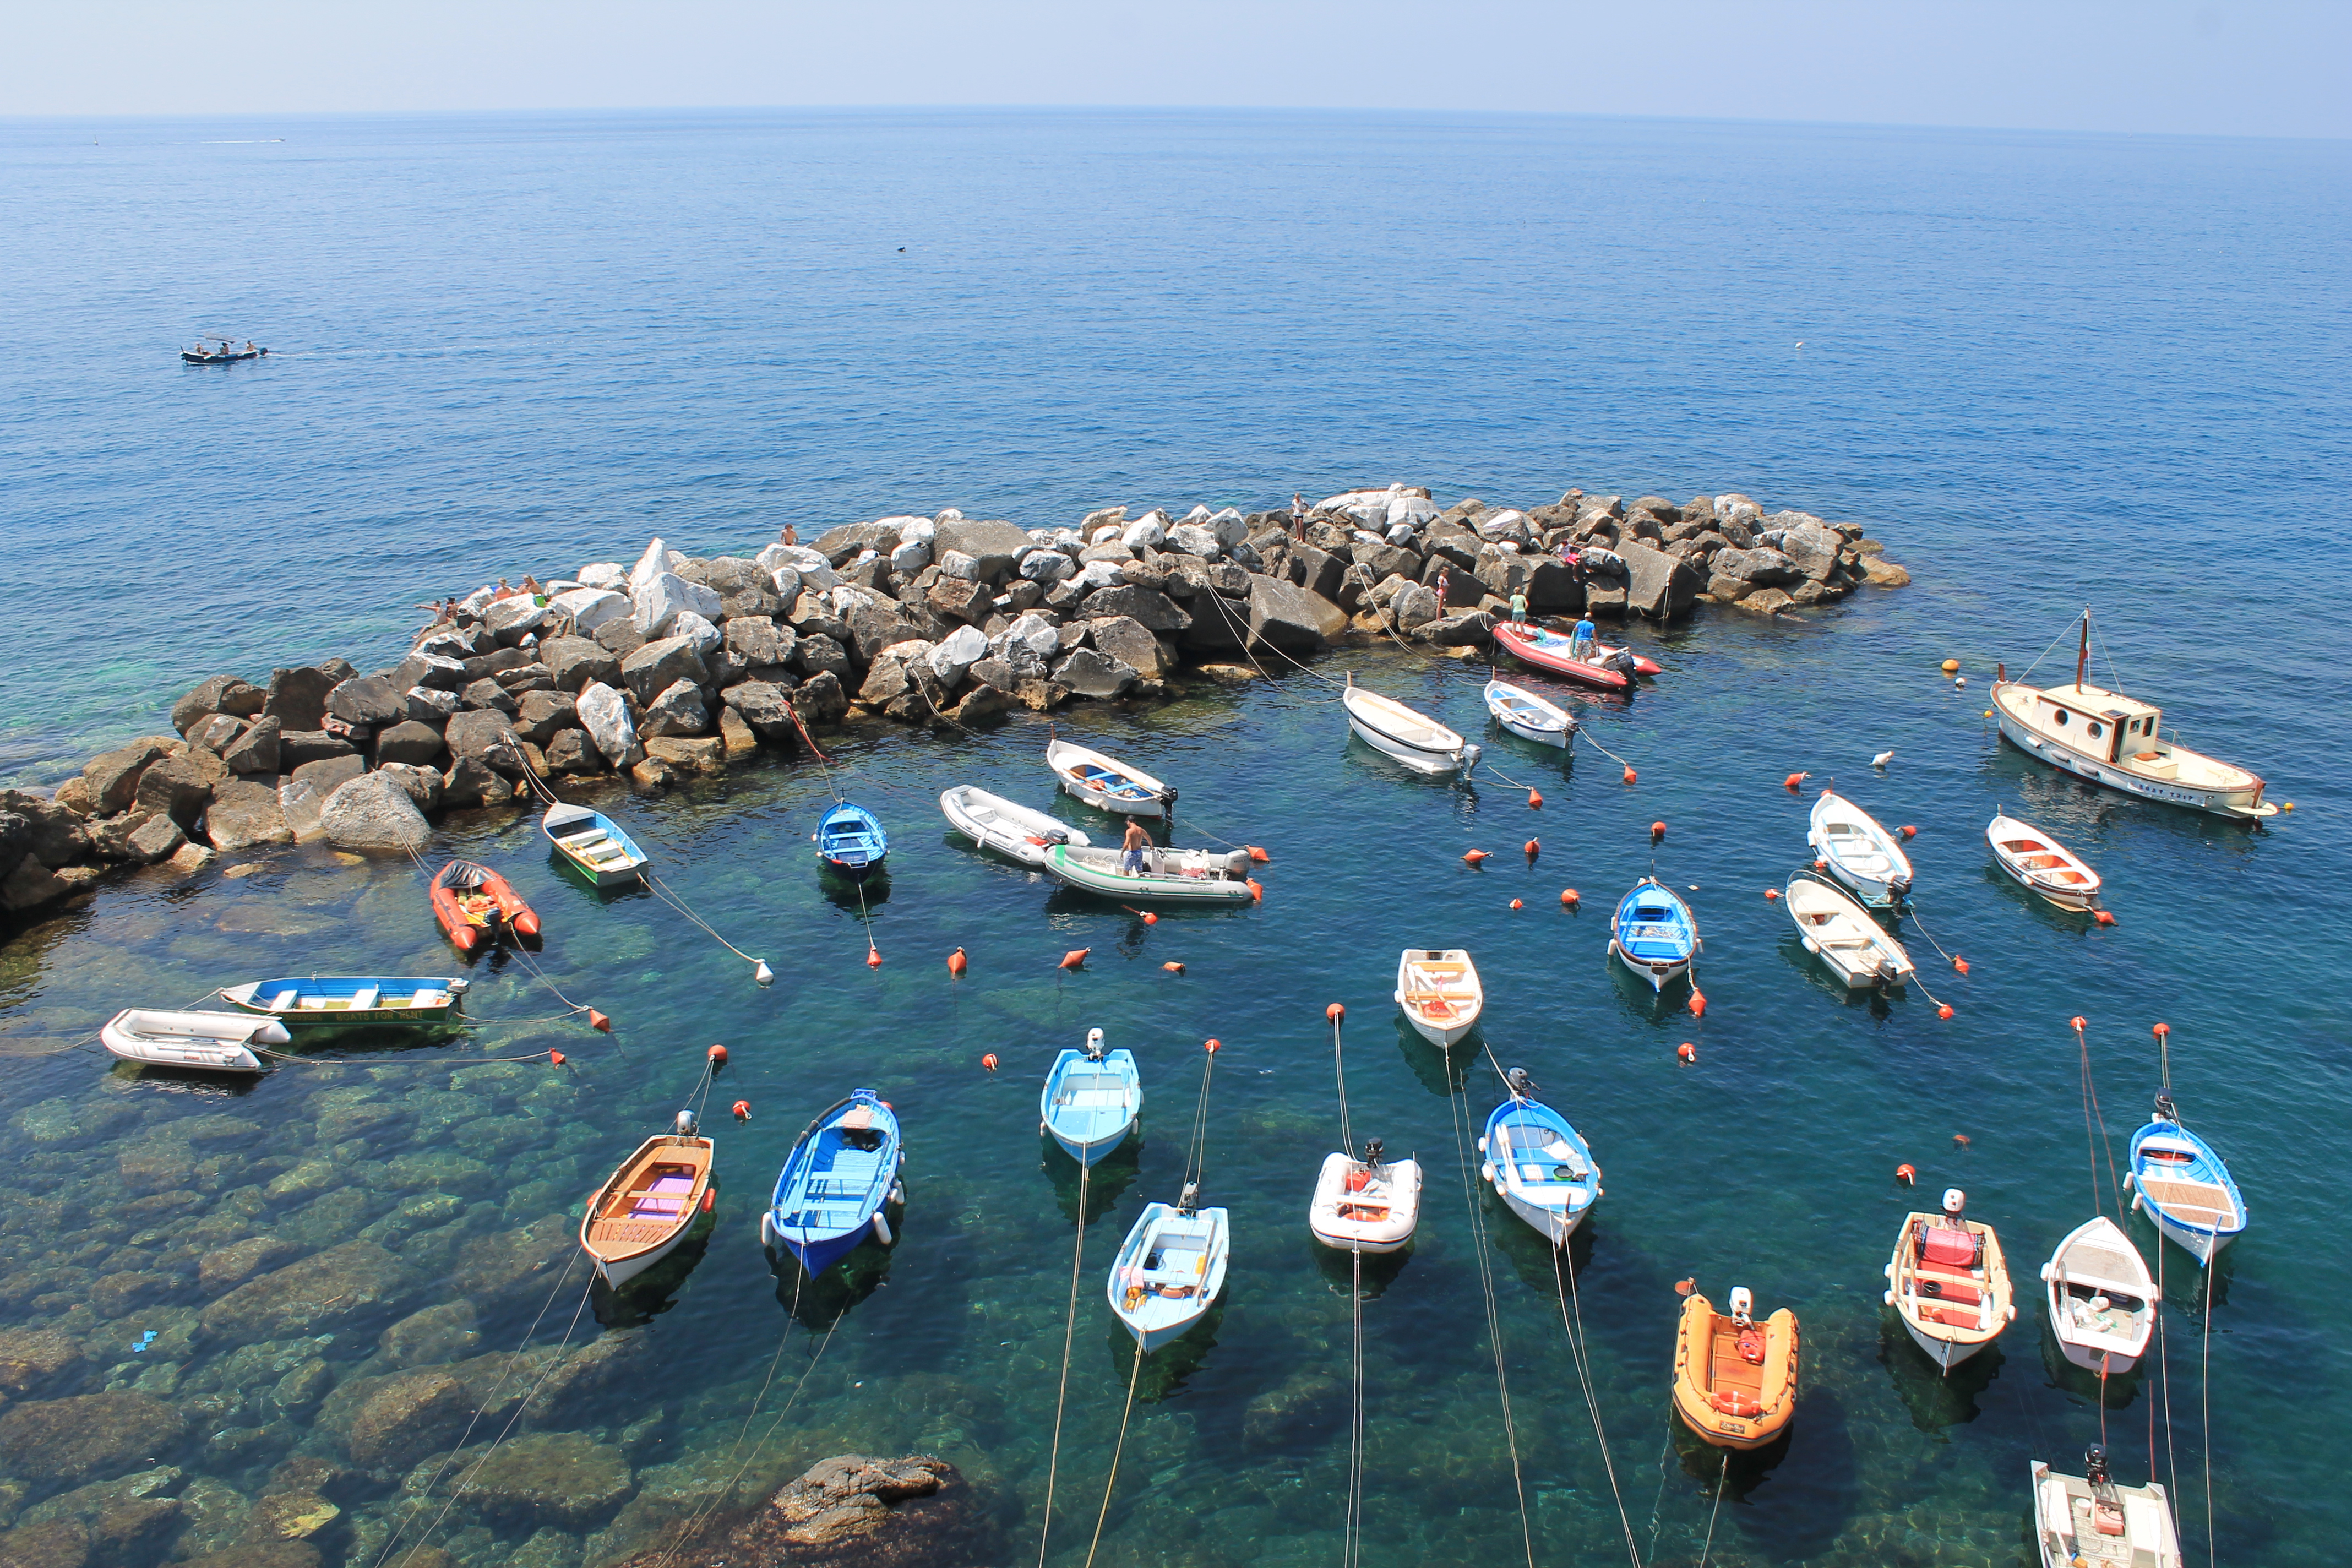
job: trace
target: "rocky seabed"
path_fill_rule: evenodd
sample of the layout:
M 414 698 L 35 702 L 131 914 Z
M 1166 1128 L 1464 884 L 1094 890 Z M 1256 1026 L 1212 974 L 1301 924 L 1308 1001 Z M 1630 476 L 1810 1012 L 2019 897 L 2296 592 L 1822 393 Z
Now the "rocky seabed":
M 1516 594 L 1538 616 L 1678 618 L 1703 603 L 1772 616 L 1840 600 L 1863 584 L 1899 587 L 1909 579 L 1861 529 L 1727 494 L 1672 501 L 1567 492 L 1557 504 L 1516 510 L 1469 499 L 1440 510 L 1424 488 L 1393 485 L 1325 499 L 1294 534 L 1288 512 L 1097 510 L 1074 528 L 1026 529 L 952 510 L 840 526 L 808 544 L 772 543 L 751 556 L 685 557 L 656 538 L 633 566 L 593 563 L 530 595 L 479 589 L 421 633 L 403 662 L 365 676 L 344 659 L 274 670 L 266 686 L 225 674 L 205 679 L 173 707 L 173 735 L 145 736 L 92 759 L 49 797 L 0 791 L 0 908 L 16 914 L 70 904 L 111 866 L 163 863 L 193 872 L 219 852 L 320 839 L 361 851 L 421 850 L 439 812 L 515 805 L 534 776 L 625 774 L 634 787 L 658 792 L 765 746 L 793 750 L 856 712 L 968 730 L 1019 706 L 1043 712 L 1076 700 L 1137 701 L 1163 698 L 1189 676 L 1234 681 L 1353 637 L 1389 636 L 1440 647 L 1480 646 Z

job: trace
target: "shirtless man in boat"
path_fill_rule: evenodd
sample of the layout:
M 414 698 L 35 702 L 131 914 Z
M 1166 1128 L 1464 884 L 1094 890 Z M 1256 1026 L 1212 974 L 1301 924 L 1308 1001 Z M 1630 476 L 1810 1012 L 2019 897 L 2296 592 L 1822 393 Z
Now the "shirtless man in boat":
M 1128 821 L 1122 842 L 1123 856 L 1121 869 L 1124 874 L 1142 876 L 1145 869 L 1145 851 L 1151 841 L 1138 818 L 1129 817 Z

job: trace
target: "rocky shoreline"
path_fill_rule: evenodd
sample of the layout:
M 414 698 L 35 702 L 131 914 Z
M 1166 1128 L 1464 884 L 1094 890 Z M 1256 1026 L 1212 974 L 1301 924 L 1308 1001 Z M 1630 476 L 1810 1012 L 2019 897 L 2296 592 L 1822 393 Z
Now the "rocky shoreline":
M 191 872 L 224 851 L 321 839 L 350 850 L 422 850 L 437 813 L 527 802 L 531 777 L 624 775 L 634 788 L 659 792 L 766 746 L 793 751 L 855 713 L 966 730 L 1020 707 L 1045 712 L 1078 700 L 1134 702 L 1164 699 L 1198 679 L 1234 682 L 1357 637 L 1388 636 L 1439 647 L 1479 647 L 1518 593 L 1537 616 L 1675 620 L 1707 604 L 1774 617 L 1910 580 L 1860 528 L 1727 494 L 1674 501 L 1569 491 L 1556 503 L 1520 510 L 1468 499 L 1441 510 L 1424 488 L 1392 485 L 1325 499 L 1295 529 L 1288 511 L 1098 510 L 1074 527 L 1030 529 L 948 511 L 837 526 L 808 544 L 776 542 L 750 556 L 687 557 L 656 538 L 634 564 L 593 563 L 530 595 L 479 589 L 417 634 L 404 660 L 366 675 L 344 659 L 274 670 L 266 684 L 216 674 L 180 698 L 170 715 L 176 734 L 146 736 L 94 758 L 49 796 L 0 790 L 0 909 L 22 921 L 73 905 L 111 868 L 166 862 Z

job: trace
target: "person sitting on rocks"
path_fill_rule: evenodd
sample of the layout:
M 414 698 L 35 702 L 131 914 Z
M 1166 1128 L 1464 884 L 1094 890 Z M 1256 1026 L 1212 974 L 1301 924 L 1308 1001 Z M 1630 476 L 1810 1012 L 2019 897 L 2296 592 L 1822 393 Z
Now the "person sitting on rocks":
M 1596 644 L 1596 630 L 1588 612 L 1580 616 L 1572 632 L 1570 658 L 1581 661 L 1588 661 L 1592 658 Z
M 1123 856 L 1121 870 L 1125 874 L 1142 876 L 1145 869 L 1145 850 L 1151 841 L 1138 818 L 1129 817 L 1128 821 L 1122 842 Z
M 544 594 L 544 590 L 533 575 L 527 574 L 525 577 L 520 590 L 522 594 L 537 599 Z
M 495 600 L 503 600 L 515 596 L 518 591 L 509 584 L 505 578 L 501 577 L 498 581 L 493 596 Z

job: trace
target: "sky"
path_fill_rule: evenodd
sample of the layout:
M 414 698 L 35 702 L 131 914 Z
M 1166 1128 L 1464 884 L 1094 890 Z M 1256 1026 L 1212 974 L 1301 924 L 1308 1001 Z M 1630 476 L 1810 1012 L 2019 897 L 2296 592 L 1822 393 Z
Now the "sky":
M 1514 111 L 2158 133 L 2340 138 L 2352 136 L 2352 3 L 2342 0 L 834 0 L 825 5 L 745 0 L 81 0 L 13 8 L 0 117 L 251 115 L 555 109 L 951 105 L 1282 107 Z

